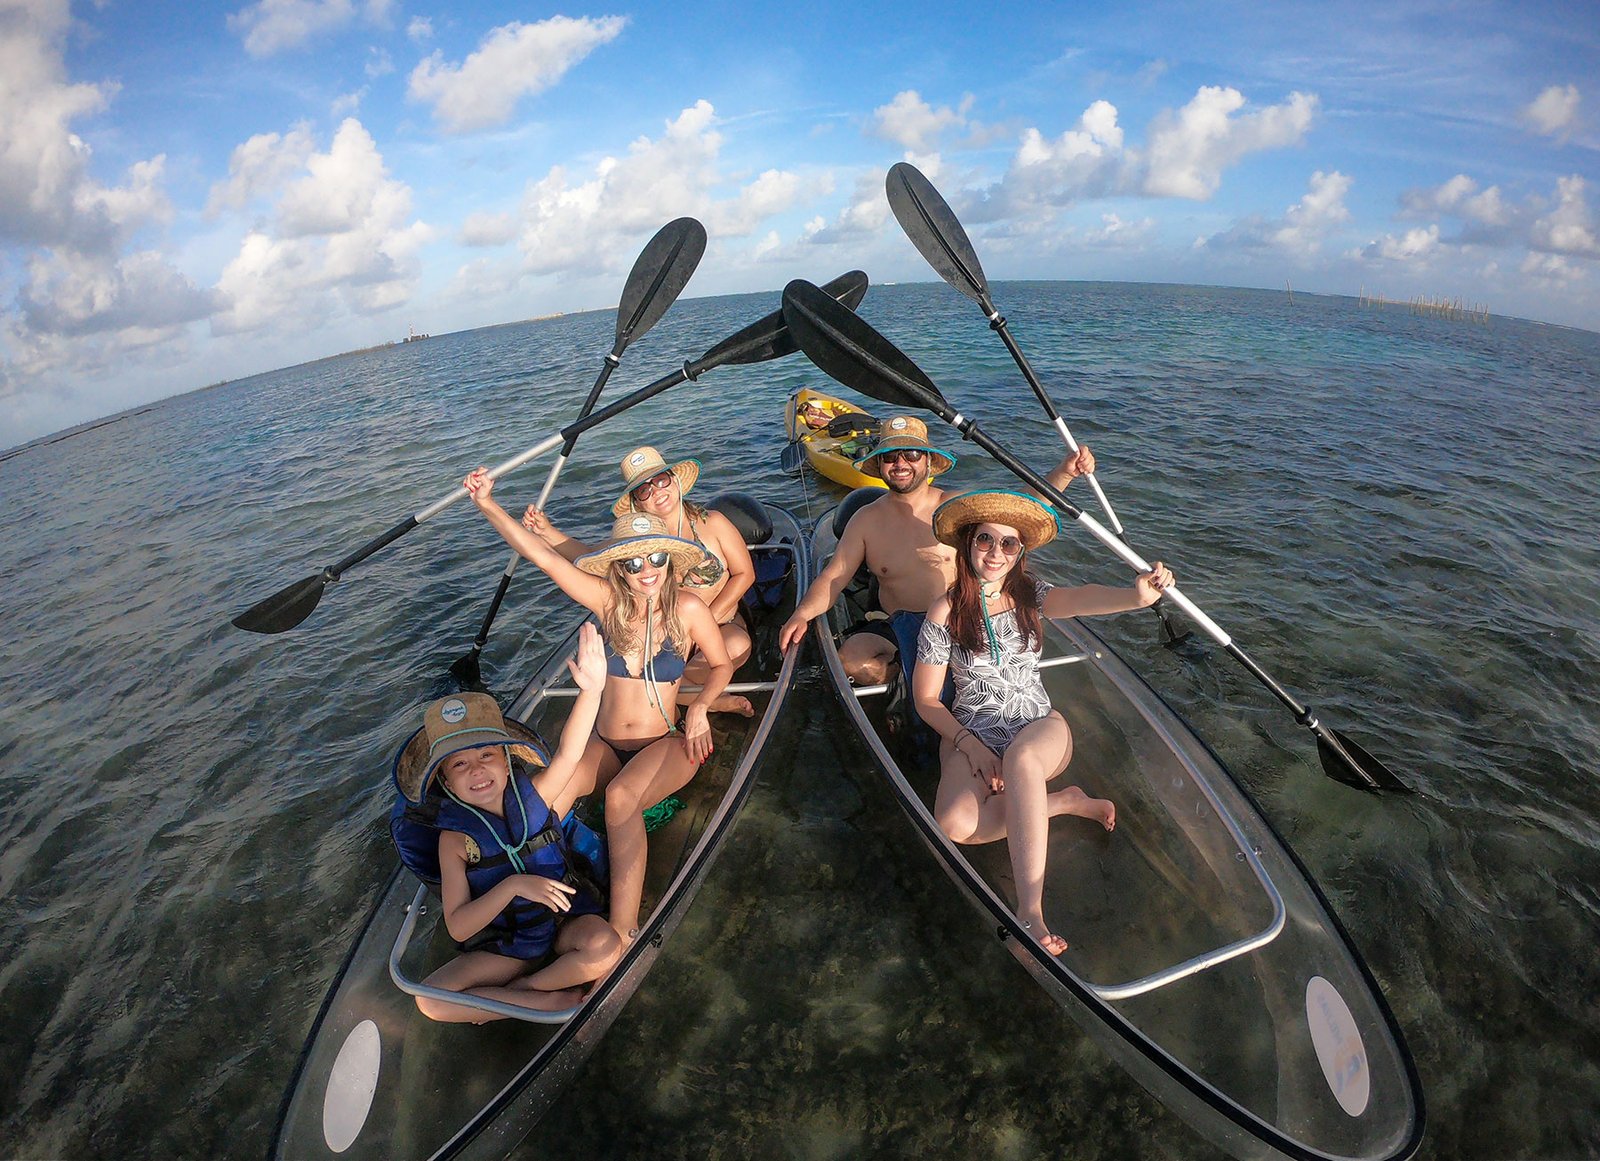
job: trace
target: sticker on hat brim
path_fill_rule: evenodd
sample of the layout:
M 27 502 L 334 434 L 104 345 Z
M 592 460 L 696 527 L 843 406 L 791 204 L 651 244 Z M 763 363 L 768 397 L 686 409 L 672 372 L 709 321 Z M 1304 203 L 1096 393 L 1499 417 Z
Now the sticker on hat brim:
M 645 462 L 646 456 L 641 452 L 636 452 L 628 458 L 631 466 L 637 466 Z
M 891 420 L 889 427 L 893 430 L 898 431 L 904 431 L 908 424 L 907 420 L 903 417 L 896 417 Z
M 441 706 L 441 717 L 447 724 L 454 724 L 464 720 L 467 714 L 467 707 L 460 699 L 450 699 Z

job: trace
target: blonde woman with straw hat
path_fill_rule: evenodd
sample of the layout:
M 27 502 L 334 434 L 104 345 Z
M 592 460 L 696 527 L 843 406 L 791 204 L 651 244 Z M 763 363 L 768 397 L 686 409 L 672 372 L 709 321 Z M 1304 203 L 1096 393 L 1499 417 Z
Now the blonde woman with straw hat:
M 633 448 L 619 463 L 623 489 L 611 507 L 614 518 L 637 512 L 657 516 L 674 536 L 694 542 L 705 550 L 705 560 L 678 578 L 680 586 L 706 602 L 721 628 L 724 644 L 736 670 L 750 654 L 751 640 L 740 613 L 741 599 L 755 579 L 755 568 L 742 535 L 727 517 L 687 499 L 700 474 L 700 462 L 690 458 L 670 464 L 654 446 Z M 522 519 L 523 526 L 546 540 L 564 556 L 573 561 L 591 550 L 589 546 L 562 533 L 542 510 L 530 505 Z M 754 708 L 746 697 L 723 694 L 709 708 L 714 712 L 736 712 L 750 717 Z M 703 684 L 708 663 L 699 655 L 690 658 L 686 679 L 689 685 Z
M 1129 589 L 1095 585 L 1059 587 L 1034 579 L 1024 567 L 1026 555 L 1056 537 L 1056 514 L 1033 496 L 1007 490 L 980 490 L 947 499 L 934 511 L 933 532 L 940 542 L 956 549 L 956 581 L 930 608 L 919 637 L 911 690 L 918 715 L 940 735 L 941 775 L 935 798 L 935 815 L 949 839 L 969 845 L 1007 839 L 1017 896 L 1016 914 L 1048 953 L 1060 955 L 1068 941 L 1048 929 L 1043 914 L 1043 885 L 1050 818 L 1069 814 L 1097 821 L 1109 832 L 1116 826 L 1116 809 L 1110 800 L 1093 798 L 1076 785 L 1050 792 L 1046 785 L 1066 769 L 1072 757 L 1072 733 L 1063 715 L 1051 705 L 1037 670 L 1043 641 L 1042 619 L 1100 615 L 1148 607 L 1173 583 L 1172 573 L 1159 561 Z M 948 677 L 953 678 L 954 698 L 948 709 L 939 697 Z
M 704 564 L 706 552 L 698 543 L 671 534 L 659 517 L 644 512 L 618 516 L 610 540 L 572 561 L 518 522 L 492 497 L 493 482 L 482 467 L 467 476 L 463 483 L 474 503 L 512 548 L 548 574 L 567 595 L 597 615 L 605 645 L 607 675 L 595 728 L 579 765 L 590 785 L 604 788 L 611 876 L 611 923 L 626 941 L 636 934 L 647 855 L 643 811 L 684 786 L 713 750 L 707 711 L 728 684 L 734 669 L 714 616 L 703 600 L 680 585 L 681 577 Z M 679 722 L 679 689 L 688 656 L 696 649 L 706 659 L 703 689 L 689 701 Z

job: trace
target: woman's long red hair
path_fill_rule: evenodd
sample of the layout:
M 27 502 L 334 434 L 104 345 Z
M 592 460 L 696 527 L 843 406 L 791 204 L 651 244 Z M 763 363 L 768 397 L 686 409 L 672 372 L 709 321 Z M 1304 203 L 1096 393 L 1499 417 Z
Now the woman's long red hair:
M 978 525 L 970 524 L 959 529 L 956 581 L 949 591 L 951 610 L 948 627 L 953 640 L 971 652 L 983 652 L 989 650 L 982 610 L 982 585 L 971 563 L 973 541 Z M 1010 599 L 1015 610 L 1017 624 L 1026 648 L 1033 651 L 1042 643 L 1042 622 L 1034 582 L 1024 568 L 1027 553 L 1024 548 L 1002 584 L 1002 593 Z

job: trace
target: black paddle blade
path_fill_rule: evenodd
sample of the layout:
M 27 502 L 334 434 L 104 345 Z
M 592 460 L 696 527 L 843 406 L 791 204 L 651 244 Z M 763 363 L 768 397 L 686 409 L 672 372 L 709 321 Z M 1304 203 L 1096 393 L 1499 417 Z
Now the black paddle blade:
M 818 288 L 800 279 L 785 286 L 783 311 L 793 337 L 812 362 L 839 383 L 900 408 L 923 408 L 945 416 L 949 409 L 937 387 L 920 368 L 858 316 Z
M 1325 772 L 1329 777 L 1348 785 L 1365 790 L 1410 793 L 1410 789 L 1384 765 L 1342 732 L 1330 729 L 1318 729 L 1317 733 L 1318 751 Z
M 641 252 L 630 273 L 619 304 L 616 328 L 617 354 L 629 343 L 645 334 L 662 316 L 680 294 L 693 274 L 704 252 L 707 241 L 705 228 L 694 218 L 684 216 L 662 227 Z
M 297 626 L 304 621 L 317 606 L 328 582 L 326 573 L 320 573 L 297 582 L 256 604 L 232 620 L 233 626 L 248 631 L 265 634 L 274 634 L 284 632 Z
M 891 210 L 907 236 L 931 267 L 950 285 L 991 311 L 987 283 L 976 253 L 963 227 L 945 200 L 923 174 L 909 163 L 901 162 L 891 167 L 886 178 L 886 191 Z
M 693 365 L 694 375 L 720 365 L 756 363 L 784 357 L 800 349 L 791 336 L 781 308 L 750 325 L 715 346 Z M 851 311 L 861 302 L 868 288 L 869 281 L 865 272 L 854 270 L 835 278 L 822 288 L 828 296 Z
M 780 456 L 780 469 L 787 474 L 794 475 L 799 473 L 805 465 L 804 449 L 799 441 L 794 441 L 785 445 Z

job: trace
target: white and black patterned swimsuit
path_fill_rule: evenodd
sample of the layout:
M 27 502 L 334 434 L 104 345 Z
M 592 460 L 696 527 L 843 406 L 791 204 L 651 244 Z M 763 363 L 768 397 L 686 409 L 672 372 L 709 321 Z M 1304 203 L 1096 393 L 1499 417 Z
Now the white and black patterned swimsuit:
M 1001 756 L 1024 727 L 1050 714 L 1052 708 L 1038 672 L 1040 649 L 1026 649 L 1013 610 L 991 617 L 1000 659 L 997 665 L 988 648 L 974 653 L 953 640 L 947 627 L 927 620 L 920 633 L 917 658 L 919 663 L 948 665 L 955 687 L 955 701 L 950 710 L 957 721 L 996 754 Z M 1041 606 L 1046 593 L 1055 586 L 1035 580 L 1036 597 Z

